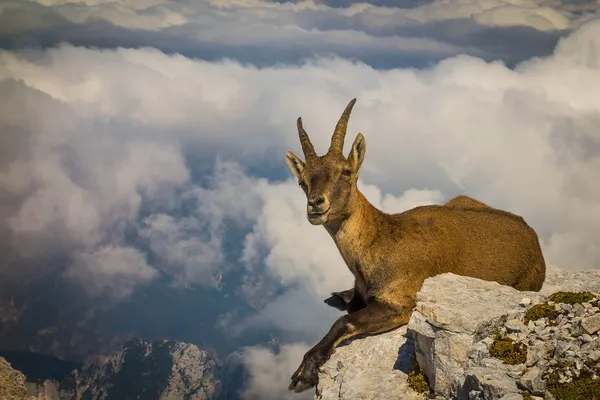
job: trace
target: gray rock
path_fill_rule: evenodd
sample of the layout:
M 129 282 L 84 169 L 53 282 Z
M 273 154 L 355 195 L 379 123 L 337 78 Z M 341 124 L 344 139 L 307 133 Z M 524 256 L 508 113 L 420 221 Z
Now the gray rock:
M 600 292 L 600 270 L 572 273 L 548 267 L 544 286 L 540 292 L 519 292 L 512 288 L 495 283 L 451 274 L 443 274 L 426 280 L 417 295 L 417 304 L 408 325 L 408 332 L 414 339 L 413 350 L 438 399 L 479 400 L 515 400 L 523 398 L 519 393 L 524 388 L 535 391 L 544 391 L 544 373 L 567 362 L 572 367 L 560 378 L 564 383 L 575 378 L 585 366 L 585 360 L 600 360 L 600 340 L 594 326 L 599 310 L 595 302 L 571 305 L 558 303 L 553 306 L 564 313 L 557 320 L 557 326 L 550 326 L 545 319 L 524 323 L 524 314 L 531 305 L 546 302 L 546 296 L 559 291 L 581 291 Z M 423 399 L 407 386 L 406 375 L 411 366 L 398 369 L 398 362 L 394 360 L 400 350 L 408 364 L 410 342 L 396 331 L 353 341 L 347 346 L 337 349 L 320 374 L 316 398 L 325 400 L 342 399 Z M 517 365 L 508 365 L 490 355 L 489 348 L 497 331 L 527 345 L 527 362 Z M 547 391 L 544 398 L 552 399 Z
M 545 383 L 542 378 L 542 375 L 544 371 L 537 367 L 533 367 L 525 372 L 520 378 L 519 383 L 525 388 L 531 392 L 536 392 L 545 390 Z
M 517 393 L 510 393 L 501 397 L 499 400 L 523 400 L 523 396 L 521 394 Z
M 575 273 L 550 266 L 547 266 L 546 278 L 543 286 L 539 293 L 545 296 L 548 296 L 559 291 L 570 291 L 574 292 L 587 291 L 594 293 L 600 293 L 600 270 L 596 269 L 576 272 Z
M 581 350 L 584 352 L 588 353 L 600 347 L 600 340 L 597 338 L 592 338 L 594 339 L 590 342 L 586 343 L 581 346 Z
M 528 349 L 527 353 L 527 357 L 526 366 L 532 366 L 536 364 L 547 356 L 548 350 L 544 342 L 537 339 Z
M 527 297 L 525 297 L 520 301 L 519 305 L 523 307 L 529 306 L 531 303 L 531 299 Z
M 581 325 L 584 330 L 589 334 L 593 334 L 600 330 L 600 314 L 594 314 L 581 320 Z
M 27 391 L 25 384 L 26 377 L 21 372 L 13 369 L 10 363 L 9 363 L 2 357 L 0 357 L 0 399 L 7 400 L 20 400 L 24 399 Z
M 578 317 L 582 317 L 586 315 L 586 308 L 581 304 L 574 304 L 573 307 L 573 311 L 574 315 Z
M 598 361 L 596 360 L 600 359 L 600 350 L 594 350 L 593 352 L 589 354 L 588 358 L 593 361 Z
M 417 295 L 417 304 L 408 325 L 409 329 L 413 331 L 418 362 L 434 388 L 436 394 L 448 397 L 452 395 L 452 386 L 456 376 L 464 378 L 464 372 L 468 350 L 474 343 L 489 335 L 505 323 L 507 314 L 511 312 L 519 313 L 523 311 L 519 305 L 524 295 L 538 302 L 544 298 L 536 292 L 520 292 L 511 287 L 501 285 L 497 283 L 451 274 L 443 274 L 426 280 Z
M 347 400 L 392 398 L 402 400 L 411 400 L 424 399 L 423 395 L 417 393 L 409 387 L 406 373 L 412 369 L 411 360 L 414 353 L 414 346 L 410 334 L 407 335 L 407 327 L 405 326 L 383 335 L 371 336 L 354 340 L 348 345 L 337 348 L 331 357 L 321 370 L 316 391 L 316 399 L 336 399 Z
M 517 319 L 511 319 L 505 323 L 505 328 L 506 328 L 508 332 L 527 333 L 528 329 L 523 322 Z
M 554 357 L 559 357 L 563 355 L 571 346 L 571 343 L 570 343 L 566 341 L 559 341 L 556 346 L 554 353 Z
M 592 341 L 594 339 L 588 334 L 585 334 L 581 335 L 581 338 L 584 343 L 588 343 Z
M 514 379 L 505 374 L 497 374 L 498 370 L 494 368 L 475 367 L 466 369 L 464 383 L 457 389 L 455 394 L 447 398 L 455 398 L 459 400 L 466 400 L 476 395 L 474 398 L 484 400 L 496 400 L 506 395 L 511 394 L 518 393 L 519 389 Z

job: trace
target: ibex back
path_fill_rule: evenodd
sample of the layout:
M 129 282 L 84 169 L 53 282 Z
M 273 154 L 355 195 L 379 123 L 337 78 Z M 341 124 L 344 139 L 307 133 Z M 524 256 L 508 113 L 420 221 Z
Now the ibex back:
M 425 279 L 446 272 L 488 280 L 511 286 L 519 290 L 539 291 L 545 279 L 545 263 L 536 232 L 518 215 L 493 208 L 466 196 L 458 196 L 443 205 L 420 206 L 399 214 L 387 214 L 374 207 L 356 187 L 359 171 L 365 155 L 366 145 L 363 135 L 358 134 L 346 159 L 342 153 L 348 120 L 356 99 L 352 99 L 336 125 L 329 150 L 324 156 L 317 156 L 299 117 L 297 125 L 305 162 L 289 151 L 286 155 L 286 162 L 307 196 L 307 218 L 312 225 L 324 225 L 356 280 L 352 289 L 334 293 L 324 302 L 348 313 L 337 320 L 322 340 L 306 353 L 301 364 L 291 378 L 290 390 L 302 392 L 316 385 L 319 367 L 325 363 L 340 342 L 355 335 L 381 333 L 407 323 L 415 303 L 415 297 Z

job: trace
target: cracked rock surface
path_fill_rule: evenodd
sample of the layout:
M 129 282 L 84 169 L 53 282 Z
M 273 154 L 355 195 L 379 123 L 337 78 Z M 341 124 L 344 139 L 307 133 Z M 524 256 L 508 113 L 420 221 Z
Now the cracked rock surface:
M 411 367 L 411 359 L 414 347 L 411 336 L 407 331 L 408 327 L 404 326 L 388 333 L 375 336 L 370 336 L 354 340 L 348 345 L 338 347 L 330 359 L 323 368 L 319 376 L 316 399 L 368 400 L 385 399 L 410 400 L 420 400 L 425 399 L 425 395 L 420 395 L 408 387 L 407 374 Z

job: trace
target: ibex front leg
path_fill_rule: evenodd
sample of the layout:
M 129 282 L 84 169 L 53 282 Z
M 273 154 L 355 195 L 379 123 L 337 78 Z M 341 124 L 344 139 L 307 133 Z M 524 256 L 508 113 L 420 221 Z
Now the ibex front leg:
M 387 331 L 407 323 L 414 304 L 408 297 L 405 305 L 390 304 L 374 301 L 359 311 L 338 318 L 329 331 L 322 340 L 306 353 L 301 364 L 291 378 L 289 389 L 299 393 L 316 386 L 318 379 L 318 370 L 329 358 L 335 349 L 343 340 L 359 334 L 375 334 Z

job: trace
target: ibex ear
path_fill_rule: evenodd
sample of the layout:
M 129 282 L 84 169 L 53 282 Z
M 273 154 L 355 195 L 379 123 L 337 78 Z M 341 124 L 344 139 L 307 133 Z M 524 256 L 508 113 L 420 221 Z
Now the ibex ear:
M 366 149 L 366 142 L 363 135 L 360 132 L 355 139 L 348 157 L 349 162 L 350 161 L 353 172 L 358 172 L 362 164 L 364 157 Z
M 296 176 L 299 180 L 304 169 L 304 164 L 296 155 L 289 151 L 287 152 L 286 153 L 286 162 L 291 172 Z

